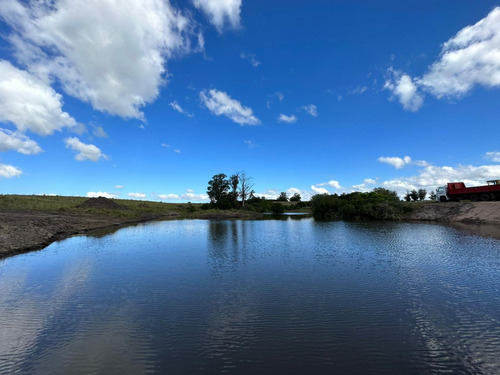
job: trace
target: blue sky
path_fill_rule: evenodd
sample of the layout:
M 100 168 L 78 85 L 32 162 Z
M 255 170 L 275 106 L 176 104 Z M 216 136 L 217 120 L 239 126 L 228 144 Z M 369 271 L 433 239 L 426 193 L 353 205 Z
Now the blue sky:
M 47 194 L 133 198 L 174 202 L 205 201 L 207 182 L 214 174 L 244 171 L 253 178 L 255 192 L 271 199 L 282 191 L 308 198 L 315 193 L 365 191 L 381 186 L 403 193 L 416 187 L 431 190 L 450 181 L 464 181 L 468 185 L 483 184 L 486 179 L 500 178 L 500 1 L 300 1 L 191 0 L 181 1 L 141 0 L 79 0 L 33 1 L 1 0 L 0 19 L 0 194 Z

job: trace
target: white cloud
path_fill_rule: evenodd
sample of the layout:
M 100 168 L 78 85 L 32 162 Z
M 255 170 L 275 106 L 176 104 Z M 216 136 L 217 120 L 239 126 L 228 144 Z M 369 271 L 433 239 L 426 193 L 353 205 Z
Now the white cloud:
M 241 125 L 256 125 L 260 124 L 260 120 L 253 115 L 252 109 L 242 106 L 240 102 L 230 97 L 227 93 L 213 89 L 212 89 L 207 92 L 206 90 L 200 92 L 200 98 L 203 104 L 213 113 L 218 116 L 223 115 L 235 122 Z
M 103 127 L 99 126 L 93 126 L 93 130 L 92 133 L 95 137 L 102 138 L 108 138 L 108 134 L 104 131 Z
M 342 188 L 339 182 L 335 180 L 331 180 L 328 182 L 320 183 L 315 185 L 315 186 L 320 187 L 325 186 L 329 186 L 336 189 L 342 189 Z
M 192 114 L 184 110 L 177 102 L 178 101 L 174 101 L 169 104 L 171 108 L 172 108 L 178 112 L 185 115 L 190 118 L 194 117 L 194 114 Z
M 182 152 L 178 149 L 174 149 L 173 151 L 174 153 L 178 153 L 178 154 Z
M 443 44 L 440 59 L 433 64 L 425 75 L 421 78 L 420 83 L 425 89 L 439 98 L 446 96 L 455 96 L 460 97 L 469 91 L 476 85 L 488 87 L 500 87 L 500 7 L 496 7 L 484 18 L 475 24 L 462 29 L 452 38 Z
M 397 169 L 400 169 L 406 165 L 411 163 L 411 159 L 408 155 L 403 158 L 397 157 L 379 157 L 378 160 L 379 162 L 388 164 L 393 166 Z
M 364 180 L 363 183 L 366 184 L 376 184 L 376 181 L 373 179 L 368 178 Z
M 314 117 L 317 117 L 318 115 L 317 109 L 316 105 L 312 104 L 304 106 L 301 108 L 303 109 L 309 114 Z
M 100 149 L 94 145 L 82 143 L 78 138 L 75 137 L 65 138 L 66 147 L 78 152 L 74 158 L 79 161 L 89 160 L 95 162 L 99 160 L 100 158 L 107 159 L 108 157 L 102 153 Z
M 128 193 L 127 196 L 134 198 L 139 198 L 141 199 L 146 197 L 146 194 L 142 193 Z
M 115 188 L 118 189 L 122 189 L 125 187 L 122 185 L 115 185 Z
M 162 200 L 176 200 L 180 199 L 179 195 L 175 194 L 161 194 L 157 195 L 157 197 Z
M 203 38 L 195 29 L 194 22 L 166 1 L 150 0 L 98 0 L 71 0 L 22 2 L 17 0 L 4 0 L 0 9 L 0 17 L 14 30 L 8 39 L 14 47 L 17 59 L 34 73 L 48 82 L 57 79 L 66 93 L 91 104 L 95 109 L 127 118 L 144 118 L 140 109 L 157 98 L 160 86 L 165 83 L 166 61 L 175 54 L 188 53 L 203 46 Z
M 18 69 L 6 61 L 0 60 L 0 122 L 10 122 L 14 124 L 20 132 L 25 132 L 29 130 L 40 135 L 48 135 L 65 127 L 74 127 L 77 123 L 70 115 L 62 110 L 62 97 L 49 86 L 39 79 L 27 72 Z
M 332 180 L 327 183 L 330 187 L 332 187 L 336 189 L 340 189 L 343 187 L 341 187 L 339 182 L 335 180 Z
M 254 194 L 255 196 L 260 198 L 264 198 L 268 200 L 273 200 L 277 199 L 280 194 L 281 193 L 274 189 L 269 189 L 261 193 L 256 193 Z
M 194 6 L 204 12 L 207 16 L 212 24 L 215 26 L 219 33 L 221 33 L 226 23 L 230 24 L 232 28 L 238 28 L 240 25 L 240 17 L 242 0 L 192 0 Z
M 314 185 L 311 185 L 311 190 L 316 194 L 330 194 L 330 193 L 327 189 L 323 187 L 319 187 Z
M 248 147 L 250 149 L 258 148 L 259 146 L 259 145 L 250 140 L 244 140 L 244 142 Z
M 383 182 L 382 186 L 389 189 L 397 191 L 399 195 L 404 195 L 406 191 L 416 189 L 424 188 L 430 191 L 435 189 L 440 186 L 444 186 L 449 182 L 463 182 L 468 186 L 474 186 L 485 185 L 487 180 L 497 179 L 500 174 L 500 165 L 486 165 L 482 166 L 460 165 L 456 167 L 428 165 L 421 170 L 418 175 L 407 177 L 399 177 Z
M 209 201 L 209 199 L 208 195 L 204 194 L 197 194 L 191 189 L 187 189 L 186 192 L 180 195 L 171 193 L 169 194 L 154 194 L 154 196 L 161 200 L 181 200 L 193 202 L 205 202 Z
M 293 115 L 288 116 L 284 114 L 280 114 L 278 117 L 278 122 L 291 123 L 295 123 L 297 120 L 296 116 L 292 114 Z
M 389 90 L 395 95 L 399 98 L 399 102 L 403 105 L 404 109 L 411 111 L 417 111 L 421 107 L 423 103 L 423 99 L 422 95 L 418 93 L 417 86 L 409 75 L 401 73 L 392 69 L 389 69 L 389 73 L 393 76 L 386 81 L 384 88 Z
M 20 153 L 28 155 L 40 153 L 42 150 L 36 142 L 30 139 L 21 133 L 15 132 L 5 129 L 0 128 L 0 151 L 5 151 L 14 150 Z
M 209 200 L 209 199 L 208 195 L 204 194 L 196 194 L 190 189 L 188 189 L 185 193 L 180 196 L 180 199 L 193 202 L 198 202 L 202 201 L 205 202 Z
M 262 64 L 261 63 L 261 62 L 257 60 L 255 55 L 243 52 L 240 54 L 240 58 L 249 61 L 253 67 L 257 67 Z
M 16 177 L 22 174 L 22 171 L 16 167 L 12 166 L 13 165 L 0 164 L 0 178 L 9 178 Z
M 91 198 L 105 197 L 106 198 L 113 199 L 118 198 L 119 194 L 106 192 L 87 192 L 86 197 Z
M 288 197 L 290 198 L 291 197 L 295 194 L 300 194 L 302 202 L 303 201 L 307 201 L 311 198 L 313 194 L 309 191 L 301 190 L 297 188 L 291 187 L 286 191 Z
M 484 157 L 485 159 L 490 160 L 494 162 L 500 162 L 500 152 L 487 152 Z
M 489 88 L 500 87 L 500 7 L 496 7 L 484 18 L 475 24 L 462 29 L 453 37 L 443 44 L 439 59 L 433 63 L 422 77 L 413 79 L 406 74 L 402 74 L 391 68 L 389 72 L 394 76 L 386 81 L 385 88 L 391 90 L 398 98 L 406 110 L 417 111 L 423 103 L 423 97 L 419 90 L 430 93 L 438 98 L 449 97 L 461 97 L 466 94 L 476 86 L 483 86 Z

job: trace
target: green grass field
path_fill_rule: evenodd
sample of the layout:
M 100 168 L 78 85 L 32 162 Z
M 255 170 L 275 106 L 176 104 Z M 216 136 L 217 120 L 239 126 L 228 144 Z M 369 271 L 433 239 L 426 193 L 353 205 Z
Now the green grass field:
M 102 214 L 116 216 L 132 217 L 144 214 L 166 214 L 173 211 L 174 212 L 182 213 L 186 211 L 186 204 L 165 203 L 159 202 L 118 199 L 113 199 L 112 201 L 128 209 L 119 210 L 100 208 L 81 208 L 77 206 L 89 199 L 84 197 L 60 196 L 15 195 L 0 195 L 0 210 L 17 210 L 54 212 L 65 213 L 77 213 Z

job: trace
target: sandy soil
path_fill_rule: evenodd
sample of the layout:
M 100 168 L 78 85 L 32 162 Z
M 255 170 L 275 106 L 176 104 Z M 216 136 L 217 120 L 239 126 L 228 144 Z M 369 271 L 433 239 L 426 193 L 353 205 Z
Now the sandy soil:
M 449 202 L 443 203 L 434 202 L 422 205 L 414 212 L 409 217 L 410 220 L 419 220 L 445 222 L 472 223 L 477 224 L 483 223 L 496 224 L 500 224 L 500 202 Z
M 179 214 L 175 213 L 163 215 L 146 215 L 132 220 L 114 217 L 89 215 L 81 215 L 20 210 L 14 211 L 9 211 L 0 211 L 0 258 L 7 256 L 44 248 L 53 242 L 77 234 L 82 234 L 94 230 L 114 227 L 118 228 L 124 226 L 146 221 L 173 218 Z

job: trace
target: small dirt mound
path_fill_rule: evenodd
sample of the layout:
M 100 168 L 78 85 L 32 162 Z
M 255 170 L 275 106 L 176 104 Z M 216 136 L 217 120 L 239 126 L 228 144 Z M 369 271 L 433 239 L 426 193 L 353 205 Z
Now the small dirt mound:
M 91 208 L 104 209 L 108 209 L 123 210 L 128 208 L 124 206 L 117 203 L 110 199 L 103 197 L 99 197 L 97 198 L 90 198 L 81 204 L 76 207 L 81 208 Z

